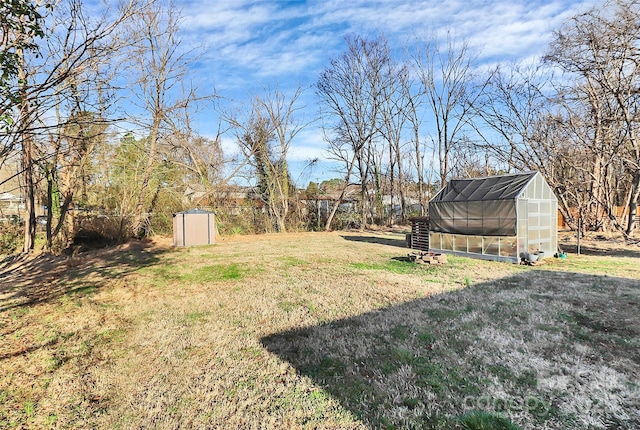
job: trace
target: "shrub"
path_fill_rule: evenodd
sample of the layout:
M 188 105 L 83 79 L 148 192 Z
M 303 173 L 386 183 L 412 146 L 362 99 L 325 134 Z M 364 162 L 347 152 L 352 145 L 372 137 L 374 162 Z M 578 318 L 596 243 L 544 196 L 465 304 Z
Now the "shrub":
M 86 216 L 78 218 L 74 235 L 73 236 L 73 243 L 76 245 L 84 245 L 90 247 L 98 247 L 123 243 L 132 237 L 131 220 L 127 217 L 99 215 L 93 216 Z
M 14 252 L 20 244 L 22 240 L 22 236 L 23 232 L 20 223 L 14 222 L 0 222 L 0 254 L 10 254 Z

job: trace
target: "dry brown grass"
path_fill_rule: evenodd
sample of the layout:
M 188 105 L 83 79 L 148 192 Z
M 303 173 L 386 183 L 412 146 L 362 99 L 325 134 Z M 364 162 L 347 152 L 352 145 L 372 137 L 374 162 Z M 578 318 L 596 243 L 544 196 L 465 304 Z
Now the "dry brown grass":
M 339 232 L 235 237 L 222 240 L 215 246 L 173 250 L 166 238 L 150 243 L 132 243 L 79 256 L 73 264 L 51 257 L 5 264 L 0 280 L 0 428 L 441 428 L 457 427 L 457 417 L 473 408 L 502 413 L 523 428 L 640 427 L 637 380 L 640 376 L 640 330 L 637 313 L 640 297 L 640 248 L 631 246 L 622 257 L 587 255 L 530 267 L 457 258 L 442 266 L 418 267 L 400 260 L 407 254 L 400 234 Z

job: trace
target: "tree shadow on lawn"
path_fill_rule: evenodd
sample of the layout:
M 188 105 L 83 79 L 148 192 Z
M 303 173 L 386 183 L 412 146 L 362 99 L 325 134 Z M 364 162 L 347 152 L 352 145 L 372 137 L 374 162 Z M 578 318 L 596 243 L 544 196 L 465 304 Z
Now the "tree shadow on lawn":
M 273 334 L 260 339 L 267 349 L 292 365 L 302 375 L 310 378 L 371 428 L 461 428 L 456 417 L 475 409 L 504 414 L 523 428 L 585 428 L 594 423 L 605 423 L 611 428 L 640 428 L 640 402 L 636 382 L 640 376 L 640 323 L 636 315 L 640 304 L 640 286 L 637 280 L 550 271 L 533 270 L 471 287 L 436 295 L 330 323 Z
M 409 249 L 405 240 L 392 238 L 388 238 L 376 236 L 367 236 L 345 235 L 341 235 L 342 238 L 348 241 L 360 242 L 364 242 L 391 246 Z
M 44 254 L 31 259 L 21 256 L 8 259 L 0 266 L 0 315 L 9 310 L 34 304 L 48 302 L 69 294 L 89 294 L 96 291 L 105 284 L 107 280 L 116 278 L 157 263 L 161 254 L 168 250 L 153 246 L 152 242 L 133 240 L 125 244 L 79 254 L 71 257 Z

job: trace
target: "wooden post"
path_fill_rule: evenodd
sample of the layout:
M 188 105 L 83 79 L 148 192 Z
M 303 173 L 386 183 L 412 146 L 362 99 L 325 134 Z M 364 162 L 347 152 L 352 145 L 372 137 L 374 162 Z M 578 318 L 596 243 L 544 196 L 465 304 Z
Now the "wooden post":
M 577 235 L 577 255 L 580 255 L 581 252 L 580 247 L 580 240 L 582 225 L 582 207 L 580 207 L 579 212 L 578 224 Z

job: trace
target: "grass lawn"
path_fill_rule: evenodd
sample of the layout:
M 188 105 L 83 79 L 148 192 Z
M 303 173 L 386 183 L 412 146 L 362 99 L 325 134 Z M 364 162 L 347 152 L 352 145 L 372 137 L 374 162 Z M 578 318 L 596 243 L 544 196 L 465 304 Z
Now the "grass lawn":
M 211 246 L 183 249 L 170 249 L 167 240 L 135 242 L 70 258 L 43 257 L 19 262 L 5 261 L 0 269 L 0 428 L 222 428 L 226 429 L 297 428 L 355 429 L 378 428 L 419 429 L 513 429 L 640 428 L 640 247 L 633 245 L 620 255 L 569 255 L 566 260 L 549 259 L 546 264 L 533 267 L 453 257 L 443 266 L 419 266 L 403 260 L 407 253 L 401 234 L 339 232 L 232 237 Z

